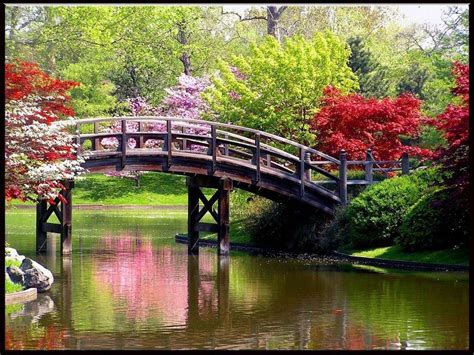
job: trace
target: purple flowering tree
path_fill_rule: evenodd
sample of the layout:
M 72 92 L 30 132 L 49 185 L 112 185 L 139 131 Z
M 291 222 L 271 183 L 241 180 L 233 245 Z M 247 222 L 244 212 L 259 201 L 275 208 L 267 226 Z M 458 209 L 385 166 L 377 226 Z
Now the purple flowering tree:
M 205 77 L 201 78 L 196 78 L 182 73 L 178 79 L 178 84 L 171 88 L 165 90 L 168 95 L 163 99 L 161 107 L 162 112 L 168 116 L 174 116 L 189 119 L 203 119 L 204 115 L 209 113 L 210 109 L 206 102 L 200 95 L 210 84 L 209 79 Z M 210 125 L 199 124 L 194 127 L 185 127 L 184 133 L 200 135 L 207 135 L 210 129 Z M 189 147 L 192 151 L 203 152 L 206 148 L 192 143 Z
M 201 97 L 201 92 L 205 90 L 210 84 L 209 78 L 196 78 L 183 74 L 178 79 L 178 84 L 171 88 L 165 89 L 167 95 L 163 100 L 161 105 L 157 107 L 150 105 L 145 98 L 139 97 L 131 98 L 127 99 L 132 116 L 173 116 L 188 119 L 202 119 L 204 114 L 209 112 L 209 108 L 207 104 Z M 157 132 L 162 133 L 166 132 L 166 121 L 155 121 L 157 122 L 145 123 L 143 129 L 150 132 Z M 184 132 L 189 134 L 206 135 L 210 129 L 209 125 L 199 124 L 196 128 L 192 127 L 185 127 Z M 112 176 L 116 176 L 134 179 L 139 187 L 139 177 L 141 173 L 137 171 L 130 171 L 128 172 L 117 172 L 106 174 Z M 115 138 L 104 138 L 101 142 L 102 146 L 107 149 L 116 149 L 120 142 Z M 103 132 L 112 133 L 121 132 L 121 121 L 116 121 Z M 162 146 L 162 141 L 150 139 L 144 143 L 144 148 L 158 148 Z M 140 124 L 136 121 L 128 121 L 126 124 L 127 128 L 127 132 L 137 132 Z M 203 152 L 207 148 L 192 143 L 188 148 L 197 152 Z M 130 138 L 127 142 L 129 148 L 134 149 L 137 144 L 136 139 Z

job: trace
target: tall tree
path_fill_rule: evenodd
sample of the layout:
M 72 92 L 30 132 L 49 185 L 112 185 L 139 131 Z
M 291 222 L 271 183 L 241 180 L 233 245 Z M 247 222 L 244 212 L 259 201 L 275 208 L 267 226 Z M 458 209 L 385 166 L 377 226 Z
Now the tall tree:
M 359 92 L 366 97 L 370 97 L 374 96 L 379 98 L 387 96 L 389 87 L 388 81 L 385 77 L 385 70 L 373 57 L 369 50 L 366 49 L 361 38 L 359 37 L 353 37 L 348 40 L 348 43 L 351 49 L 351 55 L 349 59 L 349 66 L 358 77 L 360 89 Z
M 307 144 L 313 144 L 314 136 L 309 130 L 309 122 L 319 105 L 319 101 L 325 86 L 331 84 L 345 92 L 358 88 L 356 77 L 346 63 L 350 53 L 344 41 L 329 32 L 316 34 L 312 40 L 306 40 L 299 36 L 288 38 L 281 45 L 273 36 L 267 36 L 261 44 L 252 45 L 251 54 L 236 56 L 229 62 L 220 62 L 220 72 L 212 80 L 215 86 L 203 94 L 219 120 L 262 130 Z

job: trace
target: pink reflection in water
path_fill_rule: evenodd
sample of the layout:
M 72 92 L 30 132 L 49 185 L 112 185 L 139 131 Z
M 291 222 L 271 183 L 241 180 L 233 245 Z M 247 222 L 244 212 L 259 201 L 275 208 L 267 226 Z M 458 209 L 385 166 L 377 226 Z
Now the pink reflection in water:
M 100 256 L 95 259 L 95 270 L 94 275 L 96 282 L 100 285 L 108 285 L 114 299 L 119 306 L 119 311 L 124 312 L 129 319 L 137 321 L 144 321 L 151 318 L 160 319 L 166 326 L 185 325 L 188 313 L 188 273 L 187 258 L 168 246 L 160 246 L 160 249 L 153 251 L 153 246 L 151 240 L 141 239 L 134 233 L 111 236 L 107 236 L 103 238 L 104 249 L 110 252 L 106 256 Z M 200 257 L 199 264 L 199 273 L 200 277 L 198 302 L 200 315 L 217 310 L 215 279 L 215 266 L 210 258 Z

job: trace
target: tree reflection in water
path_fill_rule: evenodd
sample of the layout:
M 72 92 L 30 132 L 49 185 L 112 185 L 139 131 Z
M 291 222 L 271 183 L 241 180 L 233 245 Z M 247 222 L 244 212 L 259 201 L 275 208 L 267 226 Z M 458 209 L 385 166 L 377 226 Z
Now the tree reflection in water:
M 200 257 L 197 264 L 189 269 L 185 256 L 179 254 L 170 246 L 163 246 L 154 251 L 152 241 L 148 239 L 142 239 L 134 233 L 113 236 L 107 236 L 102 239 L 103 247 L 107 251 L 106 255 L 97 255 L 93 263 L 94 274 L 96 282 L 101 285 L 106 285 L 111 292 L 115 303 L 115 309 L 120 312 L 124 312 L 127 318 L 136 322 L 142 322 L 152 318 L 157 318 L 165 326 L 186 326 L 189 313 L 195 311 L 188 309 L 188 277 L 197 278 L 198 282 L 198 292 L 195 296 L 195 306 L 201 318 L 208 318 L 217 312 L 217 301 L 218 291 L 216 285 L 215 266 L 211 257 Z

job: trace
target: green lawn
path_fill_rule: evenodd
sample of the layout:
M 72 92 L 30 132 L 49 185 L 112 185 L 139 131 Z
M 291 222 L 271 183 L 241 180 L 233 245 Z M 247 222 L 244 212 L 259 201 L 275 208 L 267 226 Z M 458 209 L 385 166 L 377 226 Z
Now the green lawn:
M 388 247 L 360 250 L 340 249 L 341 252 L 354 256 L 373 258 L 377 258 L 395 260 L 412 261 L 428 263 L 449 264 L 469 265 L 469 250 L 467 249 L 427 251 L 408 253 L 402 251 L 401 247 L 397 246 L 390 246 Z
M 77 181 L 73 190 L 73 201 L 74 205 L 89 204 L 120 205 L 187 205 L 187 197 L 186 176 L 163 173 L 149 172 L 144 174 L 140 178 L 140 187 L 135 187 L 135 181 L 125 178 L 113 177 L 109 177 L 102 174 L 89 174 L 82 180 Z M 24 203 L 15 200 L 12 205 L 34 205 L 33 201 Z

